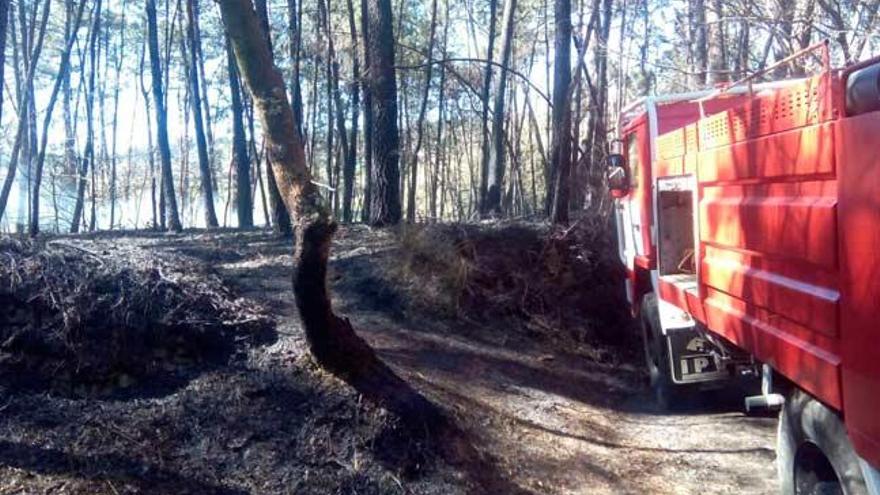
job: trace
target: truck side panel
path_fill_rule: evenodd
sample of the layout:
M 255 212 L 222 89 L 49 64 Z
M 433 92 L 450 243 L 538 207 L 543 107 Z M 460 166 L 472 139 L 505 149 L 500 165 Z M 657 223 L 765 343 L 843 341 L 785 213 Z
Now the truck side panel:
M 823 123 L 774 133 L 701 151 L 698 156 L 699 208 L 699 282 L 707 326 L 775 368 L 832 407 L 841 408 L 839 343 L 840 329 L 839 313 L 838 190 L 834 149 L 834 123 Z M 746 129 L 738 131 L 745 137 L 754 133 Z
M 877 140 L 880 135 L 880 112 L 873 112 L 841 120 L 837 129 L 838 159 L 840 166 L 840 202 L 839 207 L 842 299 L 841 316 L 842 345 L 841 352 L 844 361 L 843 380 L 843 393 L 845 424 L 856 449 L 864 458 L 875 466 L 880 466 L 880 154 L 876 153 Z

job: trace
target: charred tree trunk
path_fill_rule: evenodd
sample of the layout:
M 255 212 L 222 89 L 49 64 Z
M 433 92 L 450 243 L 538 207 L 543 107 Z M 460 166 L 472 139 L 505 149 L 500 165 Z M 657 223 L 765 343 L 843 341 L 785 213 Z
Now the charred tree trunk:
M 148 146 L 147 151 L 149 167 L 150 191 L 152 229 L 160 229 L 160 213 L 158 208 L 157 193 L 157 180 L 153 138 L 151 107 L 150 95 L 145 83 L 144 77 L 146 52 L 146 39 L 141 50 L 138 76 L 141 93 L 144 99 L 147 127 Z
M 19 89 L 19 106 L 18 110 L 19 116 L 16 136 L 10 156 L 10 161 L 7 168 L 7 174 L 0 192 L 0 218 L 2 218 L 8 204 L 8 200 L 15 177 L 19 158 L 28 129 L 31 115 L 29 111 L 34 96 L 33 91 L 33 80 L 36 72 L 36 68 L 41 53 L 49 15 L 50 1 L 46 0 L 43 4 L 43 12 L 40 22 L 39 33 L 30 54 L 25 57 L 29 62 L 25 64 L 26 70 L 25 79 L 15 86 Z M 27 36 L 23 30 L 22 38 Z M 23 43 L 23 48 L 30 45 Z M 34 9 L 38 8 L 35 3 Z
M 166 222 L 167 227 L 173 231 L 178 232 L 182 231 L 175 193 L 171 161 L 171 156 L 167 125 L 167 114 L 163 89 L 163 83 L 161 63 L 159 56 L 158 32 L 155 0 L 146 0 L 146 11 L 148 27 L 148 38 L 151 65 L 152 91 L 154 101 L 158 143 L 162 173 L 162 184 L 164 195 Z
M 292 107 L 297 126 L 297 130 L 303 138 L 303 131 L 302 127 L 303 119 L 303 103 L 300 76 L 301 78 L 301 51 L 302 35 L 300 19 L 301 17 L 302 0 L 298 4 L 296 0 L 287 0 L 288 12 L 288 24 L 289 46 L 292 70 L 291 83 L 291 91 Z
M 501 200 L 505 169 L 505 131 L 504 127 L 507 71 L 511 56 L 516 6 L 516 0 L 507 0 L 504 10 L 502 23 L 504 27 L 501 52 L 501 66 L 495 91 L 495 99 L 492 120 L 491 145 L 487 170 L 488 176 L 483 208 L 483 214 L 501 216 Z
M 111 207 L 110 230 L 112 230 L 116 224 L 116 204 L 118 197 L 117 167 L 118 163 L 117 147 L 118 141 L 117 135 L 119 119 L 118 120 L 121 74 L 123 57 L 125 52 L 127 27 L 126 24 L 126 2 L 124 1 L 122 5 L 122 11 L 121 26 L 119 30 L 120 41 L 116 51 L 116 58 L 114 66 L 115 81 L 114 85 L 111 148 L 111 168 L 110 189 Z
M 248 0 L 220 0 L 221 12 L 229 33 L 243 77 L 252 95 L 261 120 L 267 143 L 267 154 L 286 204 L 294 214 L 297 225 L 294 258 L 295 269 L 293 279 L 294 295 L 311 352 L 320 365 L 346 381 L 368 398 L 398 413 L 410 424 L 433 429 L 445 423 L 438 409 L 412 389 L 379 360 L 373 351 L 353 330 L 349 321 L 333 314 L 326 282 L 327 264 L 331 242 L 336 226 L 323 202 L 318 189 L 312 182 L 305 156 L 302 140 L 297 132 L 294 116 L 287 99 L 283 78 L 274 64 L 265 39 L 259 35 L 259 24 Z
M 715 85 L 729 80 L 726 39 L 725 35 L 723 11 L 723 0 L 712 0 L 712 9 L 709 11 L 710 15 L 707 19 L 707 23 L 709 27 L 709 44 L 708 48 L 709 64 L 709 83 Z
M 85 104 L 87 124 L 85 147 L 81 161 L 81 166 L 79 174 L 77 196 L 70 231 L 74 233 L 78 232 L 82 223 L 86 188 L 88 174 L 91 173 L 92 179 L 92 197 L 94 197 L 94 178 L 95 158 L 94 139 L 95 141 L 94 121 L 95 80 L 98 60 L 97 51 L 97 43 L 100 30 L 100 24 L 102 1 L 98 0 L 93 11 L 93 17 L 91 37 L 89 41 L 89 57 L 90 63 Z
M 201 189 L 205 211 L 205 220 L 207 228 L 215 228 L 219 226 L 215 210 L 211 168 L 202 110 L 202 98 L 199 80 L 199 72 L 198 55 L 200 49 L 196 35 L 196 29 L 195 10 L 197 9 L 196 0 L 186 0 L 187 18 L 187 32 L 189 63 L 188 77 L 190 84 L 191 104 L 196 136 L 197 149 L 201 179 Z
M 705 0 L 690 0 L 690 10 L 689 14 L 693 40 L 693 67 L 692 72 L 693 76 L 692 86 L 696 89 L 702 88 L 707 82 L 707 75 L 709 63 L 707 36 L 706 15 Z
M 3 96 L 3 87 L 5 63 L 5 54 L 7 34 L 6 34 L 9 15 L 8 10 L 9 2 L 6 0 L 0 0 L 0 122 L 2 122 Z
M 410 186 L 408 191 L 407 210 L 407 222 L 414 222 L 416 218 L 416 198 L 418 171 L 419 155 L 422 146 L 424 133 L 424 125 L 427 109 L 433 73 L 432 69 L 434 64 L 432 63 L 437 19 L 437 0 L 432 0 L 431 15 L 427 53 L 428 64 L 426 69 L 425 82 L 417 120 L 416 139 L 416 143 L 411 158 L 412 160 L 410 168 Z
M 400 174 L 399 168 L 400 142 L 397 120 L 397 87 L 394 66 L 394 41 L 392 11 L 390 0 L 368 0 L 368 10 L 369 30 L 368 45 L 370 64 L 369 75 L 372 115 L 372 147 L 373 159 L 372 182 L 373 188 L 370 223 L 375 226 L 392 225 L 399 223 L 401 219 Z
M 491 79 L 492 79 L 493 67 L 491 63 L 486 64 L 481 96 L 482 104 L 482 151 L 480 183 L 478 203 L 480 212 L 482 214 L 486 213 L 486 200 L 488 188 L 488 181 L 490 154 L 490 131 L 489 122 Z M 486 59 L 490 62 L 494 59 L 494 48 L 496 29 L 497 7 L 497 0 L 489 0 L 489 7 L 490 11 L 487 55 Z
M 361 78 L 358 48 L 359 44 L 355 19 L 355 14 L 353 0 L 346 0 L 347 5 L 349 26 L 352 46 L 351 58 L 352 62 L 352 81 L 350 87 L 351 127 L 348 140 L 349 154 L 346 159 L 343 171 L 343 178 L 344 184 L 343 189 L 342 218 L 345 223 L 353 222 L 352 204 L 354 193 L 354 187 L 358 146 L 358 129 L 360 106 L 360 96 Z
M 571 81 L 571 68 L 570 49 L 572 28 L 571 23 L 571 0 L 555 0 L 554 9 L 556 33 L 555 38 L 554 78 L 553 89 L 553 141 L 551 154 L 552 168 L 556 170 L 555 195 L 552 212 L 552 222 L 559 224 L 567 224 L 569 220 L 569 195 L 571 160 L 571 122 L 569 88 Z
M 372 92 L 369 84 L 362 81 L 364 117 L 364 181 L 363 188 L 364 194 L 361 220 L 365 223 L 371 221 L 373 158 L 373 123 Z M 371 66 L 369 21 L 368 14 L 368 0 L 360 0 L 361 24 L 361 34 L 365 69 L 369 72 Z
M 231 44 L 227 35 L 226 42 L 228 74 L 231 99 L 231 116 L 233 123 L 233 147 L 232 158 L 236 175 L 236 204 L 239 228 L 248 228 L 253 227 L 253 202 L 251 191 L 250 162 L 248 158 L 241 97 L 241 91 L 238 70 Z
M 48 139 L 49 128 L 52 120 L 53 111 L 64 79 L 64 75 L 68 73 L 71 51 L 73 47 L 83 14 L 85 3 L 81 1 L 72 30 L 69 36 L 66 40 L 66 44 L 61 56 L 60 64 L 46 110 L 45 111 L 39 150 L 34 169 L 33 178 L 33 188 L 29 232 L 30 236 L 36 236 L 40 230 L 39 224 L 40 214 L 40 192 L 46 153 L 46 146 Z

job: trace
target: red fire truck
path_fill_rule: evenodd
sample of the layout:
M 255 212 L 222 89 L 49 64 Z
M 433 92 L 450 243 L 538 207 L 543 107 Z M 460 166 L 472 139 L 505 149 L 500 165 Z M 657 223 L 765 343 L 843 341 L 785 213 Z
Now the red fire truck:
M 758 84 L 753 81 L 777 66 L 724 87 L 702 92 L 643 98 L 624 109 L 619 121 L 620 152 L 608 158 L 608 181 L 614 197 L 620 255 L 627 268 L 626 294 L 641 322 L 645 355 L 656 397 L 663 406 L 674 406 L 687 394 L 757 372 L 762 376 L 762 394 L 746 398 L 746 407 L 781 406 L 777 458 L 781 486 L 785 494 L 839 493 L 880 495 L 880 57 L 841 69 L 831 69 L 827 41 L 779 61 L 779 65 L 803 56 L 821 60 L 823 68 L 815 76 Z

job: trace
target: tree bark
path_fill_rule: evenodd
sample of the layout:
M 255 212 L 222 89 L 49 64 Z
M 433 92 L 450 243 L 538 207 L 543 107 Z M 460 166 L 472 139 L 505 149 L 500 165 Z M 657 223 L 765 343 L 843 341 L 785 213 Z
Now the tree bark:
M 373 159 L 373 123 L 372 94 L 369 83 L 362 82 L 364 117 L 364 172 L 362 221 L 366 223 L 371 220 Z M 371 66 L 370 51 L 370 40 L 368 9 L 368 0 L 360 0 L 361 32 L 364 62 L 364 66 L 368 73 Z
M 267 173 L 267 185 L 270 210 L 272 217 L 271 223 L 273 228 L 277 234 L 284 238 L 289 238 L 293 236 L 291 217 L 290 212 L 285 205 L 285 202 L 279 190 L 279 186 L 276 182 L 276 177 L 271 173 Z M 272 51 L 272 44 L 267 4 L 265 0 L 254 0 L 253 2 L 261 29 L 260 33 L 265 40 L 271 55 Z M 268 160 L 272 159 L 267 155 L 267 172 L 272 164 Z
M 516 0 L 507 0 L 505 5 L 502 23 L 504 27 L 501 52 L 501 66 L 495 91 L 495 97 L 492 121 L 491 145 L 487 170 L 488 176 L 483 208 L 483 214 L 501 216 L 501 195 L 505 171 L 505 129 L 504 131 L 507 70 L 510 62 L 513 38 L 516 7 Z
M 195 129 L 197 149 L 201 179 L 201 189 L 204 206 L 205 221 L 208 228 L 215 228 L 219 226 L 215 210 L 211 165 L 209 156 L 202 112 L 202 98 L 199 80 L 199 72 L 198 55 L 200 49 L 196 33 L 195 11 L 197 7 L 196 0 L 186 0 L 187 18 L 188 18 L 187 29 L 189 64 L 188 76 L 190 83 L 191 105 Z
M 162 185 L 164 192 L 164 196 L 166 219 L 166 224 L 169 229 L 176 232 L 182 231 L 182 226 L 180 220 L 174 188 L 170 148 L 167 125 L 167 114 L 163 92 L 163 84 L 161 62 L 159 57 L 158 34 L 155 0 L 145 0 L 148 29 L 148 38 L 151 65 L 152 85 L 152 92 L 154 101 L 158 143 L 162 173 Z
M 301 137 L 304 137 L 302 128 L 303 118 L 303 105 L 301 85 L 301 49 L 302 37 L 301 24 L 299 21 L 301 17 L 302 0 L 298 4 L 296 0 L 287 0 L 288 12 L 288 24 L 289 46 L 292 70 L 291 83 L 291 91 L 292 107 L 297 126 L 298 131 Z
M 4 84 L 5 54 L 7 34 L 7 27 L 9 16 L 8 10 L 9 2 L 6 0 L 0 0 L 0 122 L 2 122 L 3 106 L 4 99 L 3 96 Z
M 408 191 L 407 210 L 406 220 L 411 223 L 415 221 L 416 217 L 416 195 L 417 187 L 419 155 L 421 150 L 424 132 L 424 126 L 433 73 L 433 64 L 428 64 L 426 70 L 424 87 L 417 120 L 416 139 L 415 147 L 411 158 L 412 160 L 410 168 L 410 186 Z M 438 4 L 437 0 L 432 0 L 431 15 L 426 60 L 431 61 L 433 57 L 437 19 Z
M 295 299 L 312 355 L 322 367 L 346 381 L 368 398 L 399 414 L 409 425 L 432 429 L 445 423 L 438 409 L 412 389 L 379 360 L 373 351 L 354 331 L 348 320 L 336 316 L 333 312 L 326 283 L 327 265 L 332 238 L 336 227 L 309 173 L 301 137 L 296 131 L 294 115 L 288 101 L 282 76 L 274 64 L 265 39 L 259 35 L 259 25 L 249 0 L 220 0 L 222 16 L 229 33 L 243 77 L 252 95 L 260 117 L 267 144 L 267 154 L 286 204 L 293 213 L 297 224 L 295 241 L 293 286 Z
M 148 144 L 147 152 L 149 168 L 152 229 L 159 229 L 161 216 L 158 208 L 157 195 L 157 185 L 154 147 L 153 143 L 152 114 L 150 95 L 145 83 L 144 76 L 147 40 L 145 40 L 141 50 L 138 76 L 141 93 L 144 99 L 145 107 L 145 116 L 147 124 L 147 130 Z
M 51 123 L 53 112 L 65 75 L 70 69 L 69 64 L 71 51 L 73 47 L 84 11 L 85 1 L 81 1 L 79 6 L 71 33 L 65 42 L 65 47 L 62 53 L 59 68 L 44 116 L 39 152 L 36 161 L 33 177 L 33 189 L 29 230 L 30 236 L 36 236 L 40 230 L 39 222 L 40 214 L 40 192 L 47 145 L 49 128 Z
M 231 116 L 233 124 L 233 144 L 232 157 L 236 174 L 236 204 L 239 228 L 248 228 L 253 227 L 253 202 L 251 191 L 250 162 L 248 158 L 241 97 L 241 90 L 237 65 L 232 47 L 227 34 L 226 41 L 228 77 L 231 97 Z
M 487 53 L 486 60 L 490 62 L 486 64 L 481 97 L 482 103 L 482 114 L 481 118 L 482 128 L 482 150 L 480 185 L 478 202 L 481 215 L 486 212 L 485 206 L 488 188 L 488 181 L 490 154 L 490 139 L 489 116 L 491 83 L 493 66 L 491 62 L 494 58 L 494 48 L 496 29 L 497 7 L 497 0 L 489 0 L 489 28 Z
M 391 0 L 368 0 L 368 12 L 369 28 L 368 47 L 370 54 L 369 84 L 371 97 L 372 119 L 372 150 L 373 156 L 372 185 L 373 189 L 370 222 L 373 226 L 396 225 L 401 219 L 400 176 L 399 164 L 400 150 L 400 140 L 397 122 L 398 113 L 397 104 L 397 87 L 394 66 L 394 39 Z
M 707 74 L 709 63 L 707 36 L 705 0 L 690 0 L 690 10 L 689 14 L 694 42 L 693 65 L 692 72 L 693 76 L 692 85 L 694 89 L 699 89 L 705 86 L 707 82 Z
M 348 140 L 349 154 L 346 159 L 343 171 L 343 193 L 342 214 L 343 222 L 348 223 L 353 221 L 352 203 L 354 194 L 354 186 L 358 146 L 358 127 L 359 123 L 361 78 L 358 48 L 359 44 L 355 18 L 355 14 L 353 0 L 346 0 L 347 5 L 349 26 L 352 48 L 351 52 L 352 74 L 352 81 L 350 85 L 351 127 Z
M 712 0 L 712 6 L 707 17 L 707 23 L 710 27 L 709 45 L 708 50 L 710 72 L 709 73 L 709 84 L 716 85 L 729 80 L 726 39 L 725 35 L 724 24 L 723 0 Z
M 554 0 L 555 28 L 556 26 L 555 45 L 553 96 L 553 142 L 551 154 L 551 160 L 556 171 L 555 196 L 552 212 L 552 221 L 557 224 L 567 224 L 569 220 L 569 196 L 571 157 L 571 124 L 569 87 L 571 83 L 570 51 L 571 37 L 571 0 Z
M 18 113 L 19 113 L 18 125 L 16 136 L 10 156 L 10 160 L 7 170 L 7 174 L 0 192 L 0 217 L 1 219 L 6 209 L 10 192 L 15 178 L 19 157 L 27 131 L 30 119 L 29 109 L 34 98 L 33 89 L 33 81 L 43 45 L 48 21 L 50 5 L 49 0 L 45 0 L 43 4 L 43 14 L 40 21 L 39 33 L 30 54 L 24 57 L 28 62 L 24 65 L 27 67 L 25 79 L 15 86 L 19 88 L 20 93 Z M 23 31 L 22 38 L 27 36 Z M 23 47 L 29 46 L 23 42 Z M 39 6 L 35 3 L 35 9 Z

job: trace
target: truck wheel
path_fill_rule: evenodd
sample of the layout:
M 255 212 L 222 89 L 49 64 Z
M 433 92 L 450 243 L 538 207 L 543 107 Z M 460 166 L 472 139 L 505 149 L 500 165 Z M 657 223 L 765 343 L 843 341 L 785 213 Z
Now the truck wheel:
M 777 465 L 782 495 L 864 495 L 868 493 L 857 457 L 840 418 L 829 408 L 800 390 L 795 390 L 787 400 L 780 414 L 777 442 Z
M 686 388 L 673 382 L 669 365 L 668 349 L 660 325 L 657 299 L 655 294 L 651 293 L 644 296 L 641 307 L 642 338 L 645 357 L 650 379 L 650 384 L 658 407 L 662 410 L 673 410 L 680 407 L 686 399 Z

